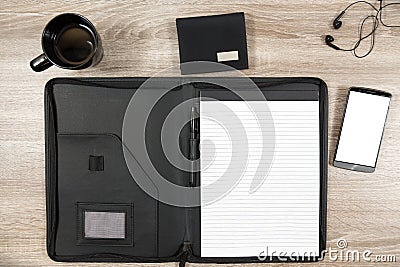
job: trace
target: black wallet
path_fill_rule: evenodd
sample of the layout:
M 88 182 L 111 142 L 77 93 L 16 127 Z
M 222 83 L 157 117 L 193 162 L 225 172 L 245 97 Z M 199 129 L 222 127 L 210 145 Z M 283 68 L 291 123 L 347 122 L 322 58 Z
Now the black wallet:
M 182 74 L 202 73 L 218 71 L 224 71 L 233 69 L 247 69 L 248 65 L 247 44 L 246 39 L 245 16 L 243 12 L 235 13 L 219 15 L 185 18 L 180 18 L 176 19 L 176 23 L 178 35 L 181 69 Z M 223 64 L 199 64 L 181 64 L 189 62 L 214 62 Z
M 258 257 L 203 257 L 201 249 L 201 207 L 180 207 L 166 204 L 148 194 L 136 183 L 124 158 L 123 124 L 126 109 L 132 97 L 147 80 L 147 78 L 80 78 L 76 79 L 58 78 L 48 82 L 45 89 L 46 161 L 47 250 L 50 257 L 57 261 L 159 262 L 180 261 L 182 267 L 185 261 L 203 263 L 223 263 L 260 262 Z M 320 165 L 319 169 L 320 183 L 319 211 L 318 246 L 320 254 L 326 247 L 326 225 L 327 147 L 327 89 L 325 83 L 319 79 L 311 78 L 251 78 L 268 100 L 286 100 L 293 101 L 312 100 L 318 102 L 320 135 Z M 170 112 L 178 105 L 200 94 L 226 98 L 229 94 L 214 84 L 198 82 L 185 77 L 176 88 L 167 92 L 155 105 L 147 120 L 145 138 L 139 135 L 131 134 L 139 142 L 145 141 L 148 155 L 157 171 L 171 183 L 187 187 L 190 173 L 175 166 L 166 158 L 161 141 L 161 130 Z M 183 78 L 158 78 L 155 87 L 140 93 L 149 98 L 156 94 L 173 80 Z M 178 140 L 182 153 L 188 158 L 189 128 L 185 126 L 181 131 Z M 189 109 L 179 114 L 173 120 L 180 124 L 188 121 L 190 113 Z M 215 84 L 220 84 L 223 79 L 234 79 L 234 83 L 241 87 L 241 78 L 215 78 Z M 144 168 L 139 174 L 154 179 L 152 175 Z M 273 256 L 266 261 L 282 261 L 279 257 Z M 132 154 L 139 159 L 138 150 L 132 149 Z M 316 258 L 307 258 L 303 261 L 316 261 Z M 176 136 L 170 137 L 172 142 L 176 141 Z M 294 261 L 286 257 L 284 261 Z

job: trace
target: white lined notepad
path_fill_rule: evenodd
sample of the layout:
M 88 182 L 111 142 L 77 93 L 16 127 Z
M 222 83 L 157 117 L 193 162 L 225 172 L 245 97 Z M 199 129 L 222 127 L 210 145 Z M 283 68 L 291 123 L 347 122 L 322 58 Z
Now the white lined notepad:
M 258 256 L 263 250 L 266 256 L 285 254 L 289 255 L 318 255 L 319 247 L 319 199 L 320 181 L 319 158 L 319 101 L 268 101 L 274 123 L 275 133 L 275 153 L 269 173 L 262 185 L 254 192 L 250 194 L 250 186 L 254 177 L 258 164 L 264 164 L 261 159 L 262 142 L 261 133 L 271 131 L 271 126 L 267 123 L 259 122 L 254 115 L 266 112 L 266 101 L 200 101 L 200 125 L 201 183 L 201 257 L 237 257 Z M 247 163 L 242 177 L 228 194 L 211 204 L 204 200 L 219 190 L 210 185 L 224 174 L 233 174 L 241 170 L 228 168 L 230 161 L 241 160 L 243 155 L 247 155 Z M 235 148 L 235 156 L 232 152 L 232 139 L 227 130 L 239 125 L 238 118 L 243 125 L 247 136 L 241 136 L 240 144 L 249 144 Z M 222 127 L 215 119 L 217 113 L 219 118 L 223 118 Z M 214 145 L 214 150 L 205 145 L 211 141 Z M 226 107 L 234 112 L 226 112 Z

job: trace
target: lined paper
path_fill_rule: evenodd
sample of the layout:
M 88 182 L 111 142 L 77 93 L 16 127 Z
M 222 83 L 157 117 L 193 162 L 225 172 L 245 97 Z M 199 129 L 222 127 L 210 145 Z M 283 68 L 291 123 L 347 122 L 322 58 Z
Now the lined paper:
M 319 101 L 267 101 L 272 116 L 275 130 L 275 152 L 268 175 L 260 187 L 252 193 L 250 189 L 258 164 L 267 164 L 260 159 L 263 142 L 262 134 L 272 130 L 271 124 L 257 120 L 255 113 L 263 118 L 268 117 L 261 112 L 268 112 L 265 101 L 200 101 L 200 112 L 201 194 L 201 257 L 243 257 L 264 255 L 271 256 L 310 255 L 318 255 L 319 247 L 319 190 L 320 186 L 319 159 Z M 243 160 L 247 161 L 242 177 L 228 194 L 209 204 L 210 196 L 219 194 L 221 184 L 215 186 L 211 185 L 223 175 L 234 175 L 241 171 L 236 167 L 228 168 L 231 161 L 240 165 Z M 227 130 L 236 127 L 241 123 L 244 127 L 246 135 L 241 136 L 239 142 L 244 145 L 235 148 L 235 156 L 232 152 L 232 139 Z M 243 157 L 247 154 L 247 160 Z

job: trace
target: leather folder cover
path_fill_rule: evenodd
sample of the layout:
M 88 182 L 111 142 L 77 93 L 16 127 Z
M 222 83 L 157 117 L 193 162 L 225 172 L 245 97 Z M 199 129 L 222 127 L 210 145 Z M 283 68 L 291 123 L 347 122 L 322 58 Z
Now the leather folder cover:
M 185 208 L 168 205 L 146 194 L 131 176 L 123 155 L 122 126 L 126 108 L 131 98 L 148 78 L 59 78 L 48 81 L 45 90 L 46 177 L 47 253 L 53 260 L 60 261 L 165 262 L 176 261 L 229 263 L 250 262 L 259 262 L 258 257 L 239 257 L 235 258 L 213 257 L 201 257 L 200 207 Z M 268 99 L 314 100 L 319 101 L 320 111 L 320 213 L 319 246 L 321 252 L 326 247 L 326 203 L 328 150 L 327 145 L 327 88 L 322 80 L 314 78 L 251 78 Z M 181 85 L 166 93 L 155 105 L 148 118 L 145 140 L 149 156 L 158 172 L 172 183 L 187 187 L 189 173 L 174 166 L 164 155 L 160 140 L 161 136 L 160 130 L 167 116 L 174 107 L 202 92 L 212 91 L 215 86 L 207 83 L 191 82 L 190 78 L 180 82 Z M 188 145 L 189 129 L 184 126 L 179 137 L 182 153 L 188 156 Z M 178 123 L 187 122 L 190 114 L 190 109 L 174 118 Z M 180 78 L 157 78 L 160 88 L 171 80 Z M 159 89 L 155 88 L 144 92 L 150 94 L 154 93 Z M 214 78 L 218 79 L 238 79 L 235 83 L 240 84 L 240 78 Z M 185 240 L 185 231 L 189 231 L 188 235 L 191 240 Z M 276 256 L 269 261 L 280 261 Z M 184 249 L 190 242 L 190 250 Z

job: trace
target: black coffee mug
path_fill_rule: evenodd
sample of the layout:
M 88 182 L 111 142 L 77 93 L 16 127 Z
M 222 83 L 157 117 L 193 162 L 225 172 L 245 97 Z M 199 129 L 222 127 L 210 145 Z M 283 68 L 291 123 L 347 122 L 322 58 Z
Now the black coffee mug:
M 42 44 L 43 54 L 34 59 L 30 62 L 30 66 L 34 71 L 39 72 L 43 71 L 53 65 L 66 69 L 83 69 L 95 65 L 100 62 L 103 55 L 103 51 L 100 37 L 92 23 L 88 19 L 78 14 L 66 13 L 57 16 L 48 23 L 44 29 L 42 36 Z

